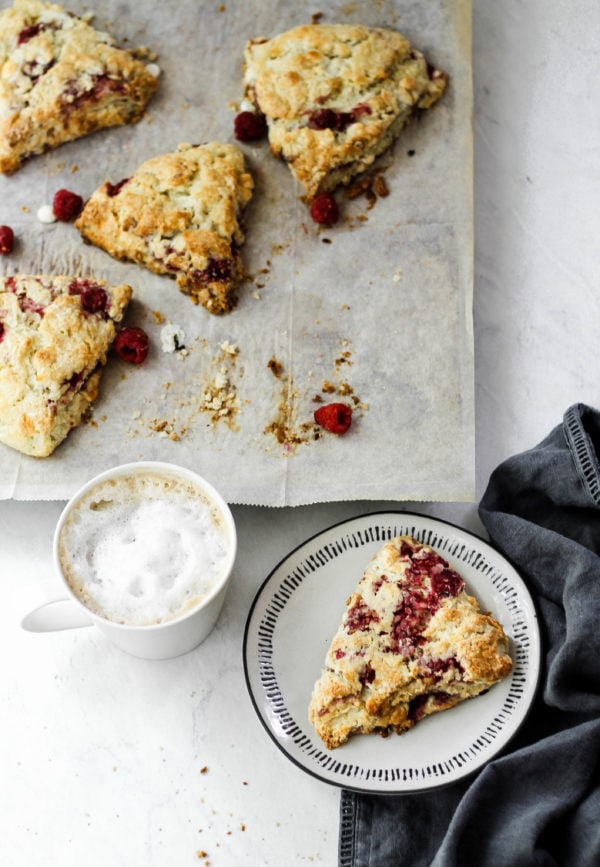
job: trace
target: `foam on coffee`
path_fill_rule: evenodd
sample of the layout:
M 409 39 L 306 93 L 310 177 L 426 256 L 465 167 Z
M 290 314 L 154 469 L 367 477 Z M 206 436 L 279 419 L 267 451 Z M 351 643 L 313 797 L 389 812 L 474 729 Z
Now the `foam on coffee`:
M 71 511 L 61 530 L 59 541 L 59 557 L 65 577 L 78 597 L 91 611 L 112 621 L 134 625 L 146 625 L 169 621 L 196 607 L 211 591 L 223 573 L 228 551 L 226 532 L 219 510 L 193 482 L 168 473 L 147 471 L 105 480 L 86 493 Z

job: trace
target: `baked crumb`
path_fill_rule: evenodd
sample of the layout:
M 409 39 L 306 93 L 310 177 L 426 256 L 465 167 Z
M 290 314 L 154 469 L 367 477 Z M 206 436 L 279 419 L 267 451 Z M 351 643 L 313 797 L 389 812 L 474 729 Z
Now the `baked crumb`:
M 205 388 L 200 405 L 200 410 L 208 415 L 213 423 L 225 422 L 231 429 L 241 405 L 236 386 L 233 381 L 233 375 L 239 351 L 237 346 L 225 340 L 220 346 L 220 352 L 213 360 L 212 367 L 215 371 L 212 379 Z
M 279 379 L 281 378 L 283 371 L 283 365 L 276 358 L 272 357 L 267 364 L 268 369 L 270 369 L 274 376 Z

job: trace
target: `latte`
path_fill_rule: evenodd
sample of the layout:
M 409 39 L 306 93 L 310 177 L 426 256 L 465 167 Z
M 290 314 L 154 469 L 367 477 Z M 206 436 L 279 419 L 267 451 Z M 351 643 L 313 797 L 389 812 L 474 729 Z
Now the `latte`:
M 64 577 L 79 600 L 94 613 L 113 622 L 134 626 L 164 623 L 181 617 L 201 604 L 221 582 L 230 550 L 230 542 L 221 512 L 204 491 L 191 480 L 164 470 L 156 471 L 145 469 L 99 481 L 73 505 L 61 529 L 58 541 L 58 554 Z

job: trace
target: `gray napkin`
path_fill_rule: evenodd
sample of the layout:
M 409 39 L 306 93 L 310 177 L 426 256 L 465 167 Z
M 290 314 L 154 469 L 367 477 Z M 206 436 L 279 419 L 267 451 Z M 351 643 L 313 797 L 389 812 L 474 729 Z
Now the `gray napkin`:
M 529 867 L 533 865 L 572 865 L 576 867 L 600 866 L 600 460 L 600 411 L 580 404 L 569 407 L 562 421 L 539 445 L 502 463 L 493 473 L 478 510 L 493 545 L 513 563 L 527 584 L 537 606 L 544 649 L 539 693 L 525 722 L 504 753 L 466 781 L 435 792 L 402 796 L 375 796 L 345 791 L 341 795 L 339 867 Z

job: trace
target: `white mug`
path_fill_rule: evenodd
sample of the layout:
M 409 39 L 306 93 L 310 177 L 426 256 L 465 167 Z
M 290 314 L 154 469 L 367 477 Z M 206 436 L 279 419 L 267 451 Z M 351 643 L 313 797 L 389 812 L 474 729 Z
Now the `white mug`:
M 95 625 L 118 647 L 135 656 L 148 659 L 165 659 L 181 655 L 197 647 L 211 632 L 221 612 L 234 564 L 237 547 L 237 536 L 234 520 L 228 505 L 212 485 L 191 470 L 164 462 L 142 461 L 122 465 L 99 474 L 77 491 L 63 509 L 54 533 L 53 556 L 58 583 L 45 582 L 30 589 L 36 598 L 29 600 L 28 612 L 21 621 L 22 628 L 32 632 L 46 632 Z M 61 539 L 65 525 L 77 518 L 77 510 L 83 510 L 96 493 L 102 494 L 117 479 L 121 485 L 138 484 L 141 477 L 145 486 L 147 478 L 190 486 L 194 492 L 195 508 L 202 509 L 204 522 L 208 513 L 220 546 L 218 573 L 211 577 L 210 585 L 192 603 L 186 602 L 180 612 L 165 614 L 165 619 L 143 624 L 112 619 L 101 610 L 92 610 L 88 599 L 80 598 L 81 591 L 72 587 L 66 574 L 69 570 L 61 557 Z M 161 497 L 153 496 L 160 509 Z

